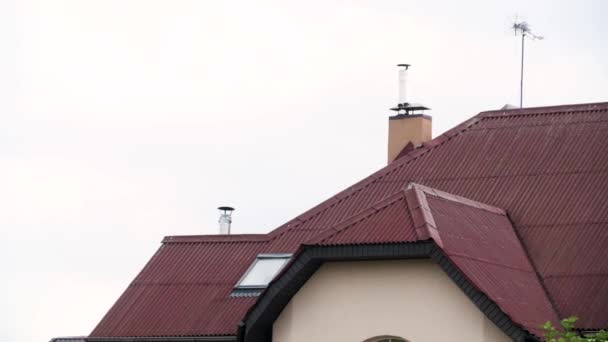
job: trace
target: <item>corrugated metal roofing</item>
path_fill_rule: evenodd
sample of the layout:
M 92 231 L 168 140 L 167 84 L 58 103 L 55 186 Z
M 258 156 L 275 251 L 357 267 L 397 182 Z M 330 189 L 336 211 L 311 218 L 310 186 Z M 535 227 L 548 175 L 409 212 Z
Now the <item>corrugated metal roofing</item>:
M 466 278 L 499 306 L 514 322 L 535 335 L 542 336 L 540 325 L 549 320 L 557 323 L 559 319 L 505 211 L 497 208 L 422 186 L 410 184 L 406 193 L 399 193 L 384 200 L 353 218 L 321 234 L 312 241 L 305 243 L 325 246 L 366 243 L 393 243 L 423 241 L 433 239 Z M 378 236 L 385 237 L 381 241 Z
M 332 245 L 355 244 L 394 243 L 419 241 L 418 236 L 413 228 L 414 224 L 408 210 L 405 200 L 404 192 L 400 192 L 382 201 L 341 223 L 335 226 L 325 230 L 302 244 L 309 245 Z
M 233 286 L 258 253 L 293 252 L 304 242 L 396 194 L 409 182 L 418 183 L 507 210 L 515 228 L 560 316 L 580 315 L 579 326 L 586 328 L 608 328 L 608 260 L 605 247 L 608 239 L 608 103 L 592 104 L 484 112 L 405 155 L 368 177 L 264 236 L 227 237 L 218 241 L 208 237 L 167 237 L 160 249 L 94 330 L 92 336 L 215 335 L 231 335 L 236 333 L 236 325 L 253 301 L 249 298 L 228 298 Z M 404 233 L 394 230 L 390 238 L 360 231 L 351 236 L 340 234 L 341 242 L 382 242 L 395 238 L 407 239 Z
M 516 323 L 538 336 L 542 336 L 540 325 L 549 320 L 557 323 L 559 319 L 548 298 L 533 267 L 506 214 L 496 211 L 464 204 L 437 196 L 426 196 L 440 237 L 440 245 L 450 259 L 472 283 L 489 297 Z

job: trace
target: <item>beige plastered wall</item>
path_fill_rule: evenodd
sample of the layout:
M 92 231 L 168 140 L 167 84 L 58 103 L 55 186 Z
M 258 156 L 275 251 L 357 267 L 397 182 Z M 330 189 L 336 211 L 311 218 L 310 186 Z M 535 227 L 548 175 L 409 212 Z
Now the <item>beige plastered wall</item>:
M 433 261 L 427 259 L 411 260 L 336 262 L 324 263 L 290 301 L 273 325 L 273 342 L 343 341 L 348 342 L 362 342 L 371 337 L 385 335 L 399 336 L 411 342 L 447 341 L 452 342 L 500 342 L 511 340 L 490 321 L 482 313 Z

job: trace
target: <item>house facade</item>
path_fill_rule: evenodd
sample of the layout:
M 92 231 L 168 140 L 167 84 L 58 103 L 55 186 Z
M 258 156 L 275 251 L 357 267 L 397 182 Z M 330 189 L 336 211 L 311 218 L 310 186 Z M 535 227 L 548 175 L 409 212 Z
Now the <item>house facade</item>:
M 272 340 L 290 342 L 309 341 L 365 341 L 374 337 L 391 336 L 408 341 L 511 341 L 508 337 L 474 305 L 471 301 L 451 280 L 439 266 L 429 259 L 407 259 L 403 260 L 328 262 L 322 265 L 288 303 L 273 324 Z
M 313 341 L 477 341 L 542 341 L 540 324 L 573 315 L 580 316 L 578 327 L 585 330 L 608 328 L 608 188 L 608 103 L 598 103 L 482 112 L 434 139 L 430 139 L 430 116 L 399 114 L 390 118 L 389 161 L 388 165 L 267 234 L 183 236 L 166 236 L 160 248 L 85 340 L 89 341 L 275 341 L 286 342 Z

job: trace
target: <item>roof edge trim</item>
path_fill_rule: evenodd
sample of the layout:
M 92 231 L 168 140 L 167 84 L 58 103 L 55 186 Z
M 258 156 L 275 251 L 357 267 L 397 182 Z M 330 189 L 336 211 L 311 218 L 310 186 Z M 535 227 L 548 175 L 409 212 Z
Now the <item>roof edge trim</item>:
M 236 336 L 228 335 L 230 336 L 191 336 L 159 337 L 87 337 L 86 340 L 88 342 L 232 342 L 236 341 Z
M 493 213 L 500 215 L 507 216 L 506 210 L 480 202 L 472 200 L 468 198 L 456 195 L 446 192 L 412 182 L 410 182 L 404 187 L 404 191 L 408 192 L 412 190 L 423 194 L 427 196 L 429 195 L 435 197 L 443 199 L 472 207 Z

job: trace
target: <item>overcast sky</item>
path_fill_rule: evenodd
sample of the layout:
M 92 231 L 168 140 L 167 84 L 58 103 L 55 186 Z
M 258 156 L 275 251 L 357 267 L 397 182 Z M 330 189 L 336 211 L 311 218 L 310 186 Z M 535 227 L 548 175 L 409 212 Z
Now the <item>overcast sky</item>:
M 509 28 L 515 18 L 528 20 L 546 40 L 527 43 L 525 106 L 608 101 L 608 2 L 600 0 L 547 1 L 321 1 L 85 0 L 0 0 L 0 232 L 4 240 L 0 252 L 0 341 L 46 341 L 54 336 L 88 334 L 159 246 L 164 235 L 217 233 L 218 205 L 236 206 L 233 228 L 234 233 L 265 233 L 386 164 L 387 117 L 397 98 L 397 63 L 412 63 L 408 93 L 410 100 L 432 107 L 434 136 L 483 110 L 497 109 L 507 103 L 518 103 L 519 43 Z

